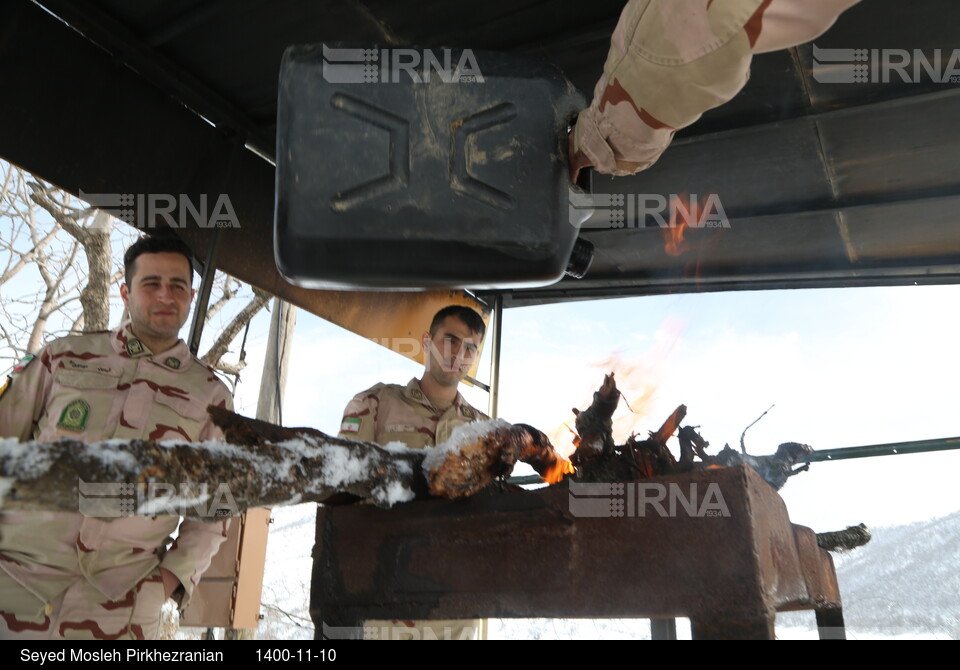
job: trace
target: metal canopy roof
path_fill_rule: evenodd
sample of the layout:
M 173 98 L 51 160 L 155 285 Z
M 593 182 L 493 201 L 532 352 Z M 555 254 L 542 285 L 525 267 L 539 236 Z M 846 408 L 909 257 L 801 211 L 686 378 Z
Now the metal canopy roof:
M 0 57 L 5 65 L 4 92 L 0 102 L 0 155 L 74 193 L 228 193 L 242 226 L 220 233 L 219 267 L 322 316 L 348 303 L 348 294 L 304 290 L 285 283 L 275 271 L 272 252 L 273 165 L 262 157 L 273 154 L 278 70 L 282 52 L 289 44 L 340 41 L 505 50 L 539 56 L 557 63 L 590 98 L 623 0 L 490 0 L 462 3 L 434 1 L 186 0 L 8 0 L 0 5 Z M 960 8 L 954 0 L 871 0 L 851 8 L 816 44 L 819 48 L 868 50 L 867 67 L 907 59 L 908 82 L 894 72 L 888 80 L 845 83 L 821 83 L 814 77 L 812 44 L 755 58 L 750 82 L 738 97 L 680 133 L 656 166 L 631 178 L 594 177 L 594 192 L 625 194 L 627 202 L 639 194 L 717 194 L 730 226 L 689 231 L 689 250 L 675 257 L 665 253 L 663 231 L 654 220 L 625 217 L 623 227 L 611 227 L 601 210 L 581 234 L 597 246 L 593 268 L 583 280 L 565 279 L 554 286 L 505 292 L 504 306 L 679 291 L 960 282 L 960 131 L 960 83 L 941 82 L 921 67 L 914 77 L 918 51 L 933 64 L 936 49 L 942 58 L 937 72 L 960 68 Z M 203 256 L 212 230 L 188 227 L 177 231 Z

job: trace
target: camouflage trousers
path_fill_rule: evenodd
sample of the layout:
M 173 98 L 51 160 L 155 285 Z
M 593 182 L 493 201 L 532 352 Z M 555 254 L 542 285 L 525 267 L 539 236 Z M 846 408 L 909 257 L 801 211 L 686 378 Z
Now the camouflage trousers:
M 139 582 L 121 599 L 112 602 L 81 576 L 68 588 L 50 602 L 44 602 L 0 569 L 0 640 L 83 639 L 156 639 L 159 629 L 161 608 L 166 599 L 159 568 Z

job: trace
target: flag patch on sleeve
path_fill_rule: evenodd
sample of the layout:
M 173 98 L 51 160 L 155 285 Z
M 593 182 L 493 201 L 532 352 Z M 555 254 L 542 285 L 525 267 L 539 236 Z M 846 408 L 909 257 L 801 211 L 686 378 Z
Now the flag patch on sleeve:
M 362 419 L 358 418 L 345 418 L 341 425 L 340 432 L 350 432 L 355 433 L 359 432 L 361 427 Z

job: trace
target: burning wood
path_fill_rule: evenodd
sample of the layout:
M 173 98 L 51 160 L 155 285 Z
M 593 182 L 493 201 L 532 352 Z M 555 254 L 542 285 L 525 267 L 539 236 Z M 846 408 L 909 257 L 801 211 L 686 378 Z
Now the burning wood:
M 687 412 L 685 405 L 679 406 L 657 431 L 650 433 L 648 438 L 642 440 L 633 434 L 622 447 L 615 445 L 612 435 L 612 416 L 620 399 L 613 373 L 606 376 L 590 407 L 582 412 L 574 410 L 579 438 L 574 441 L 578 448 L 570 459 L 577 467 L 576 480 L 591 482 L 628 481 L 684 472 L 700 467 L 726 467 L 744 464 L 754 468 L 776 491 L 783 487 L 789 477 L 809 468 L 807 464 L 793 470 L 793 466 L 807 459 L 814 452 L 809 446 L 797 443 L 783 443 L 773 456 L 753 456 L 737 452 L 727 446 L 714 457 L 706 453 L 709 443 L 691 426 L 680 426 Z M 680 461 L 676 459 L 665 443 L 674 433 L 678 434 L 680 446 Z
M 565 474 L 574 473 L 573 465 L 555 451 L 546 435 L 534 428 L 525 424 L 510 425 L 503 421 L 496 421 L 492 430 L 485 427 L 489 422 L 460 427 L 449 442 L 439 446 L 428 454 L 423 464 L 431 494 L 449 498 L 458 498 L 470 496 L 487 486 L 497 477 L 509 475 L 518 460 L 529 464 L 548 482 L 560 481 Z
M 509 474 L 517 460 L 528 462 L 541 474 L 572 472 L 570 463 L 555 453 L 546 436 L 531 427 L 498 421 L 473 424 L 455 432 L 451 442 L 431 450 L 387 448 L 371 443 L 336 438 L 309 428 L 285 428 L 210 406 L 208 410 L 225 435 L 225 442 L 159 444 L 145 440 L 113 441 L 89 445 L 68 439 L 51 444 L 0 439 L 0 508 L 8 510 L 56 510 L 74 512 L 91 497 L 89 484 L 130 484 L 149 494 L 126 500 L 136 504 L 123 512 L 148 515 L 178 513 L 189 518 L 236 515 L 250 507 L 271 507 L 307 502 L 333 503 L 367 498 L 382 506 L 433 495 L 460 497 L 475 493 L 501 475 Z M 120 516 L 118 510 L 104 509 L 102 516 Z M 111 499 L 102 502 L 119 502 L 120 489 Z M 206 504 L 214 497 L 216 505 Z

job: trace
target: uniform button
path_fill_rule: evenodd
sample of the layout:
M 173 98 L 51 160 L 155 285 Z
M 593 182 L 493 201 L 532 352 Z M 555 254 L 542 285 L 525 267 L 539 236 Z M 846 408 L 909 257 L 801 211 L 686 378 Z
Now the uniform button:
M 50 615 L 53 611 L 53 607 L 51 603 L 47 603 L 45 606 L 44 611 L 46 615 Z

